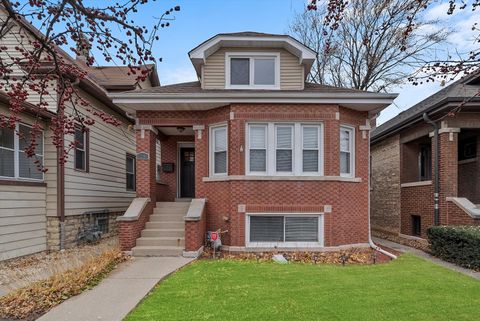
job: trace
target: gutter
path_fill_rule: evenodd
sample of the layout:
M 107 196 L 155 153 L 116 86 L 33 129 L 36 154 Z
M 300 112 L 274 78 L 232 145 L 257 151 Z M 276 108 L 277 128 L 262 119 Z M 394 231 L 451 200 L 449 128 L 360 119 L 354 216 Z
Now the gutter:
M 392 259 L 397 259 L 397 256 L 389 252 L 384 250 L 375 244 L 372 239 L 371 234 L 371 178 L 370 180 L 371 174 L 371 151 L 370 142 L 368 145 L 368 201 L 368 241 L 371 248 L 391 258 Z M 370 139 L 370 132 L 369 130 L 368 135 L 369 141 Z
M 428 117 L 427 113 L 423 113 L 423 117 L 424 121 L 431 125 L 434 130 L 435 149 L 434 164 L 434 173 L 435 177 L 434 186 L 434 225 L 437 226 L 440 224 L 439 193 L 440 189 L 439 178 L 439 150 L 440 146 L 439 141 L 439 131 L 438 124 L 433 121 Z

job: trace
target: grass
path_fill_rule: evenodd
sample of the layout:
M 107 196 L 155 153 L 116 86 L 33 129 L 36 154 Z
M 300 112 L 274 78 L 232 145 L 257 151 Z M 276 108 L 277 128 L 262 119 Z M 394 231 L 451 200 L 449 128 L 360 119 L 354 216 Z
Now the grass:
M 126 319 L 127 321 L 148 320 L 366 320 L 372 321 L 379 320 L 478 320 L 480 313 L 480 281 L 446 269 L 414 256 L 405 254 L 398 259 L 387 264 L 364 266 L 343 266 L 297 264 L 281 265 L 270 263 L 247 262 L 226 260 L 214 261 L 203 260 L 190 265 L 161 282 Z

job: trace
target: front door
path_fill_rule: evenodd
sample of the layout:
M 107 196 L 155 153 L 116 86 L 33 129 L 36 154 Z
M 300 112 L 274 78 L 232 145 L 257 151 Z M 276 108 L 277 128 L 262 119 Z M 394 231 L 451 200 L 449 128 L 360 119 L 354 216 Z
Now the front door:
M 195 148 L 180 148 L 180 198 L 195 198 Z

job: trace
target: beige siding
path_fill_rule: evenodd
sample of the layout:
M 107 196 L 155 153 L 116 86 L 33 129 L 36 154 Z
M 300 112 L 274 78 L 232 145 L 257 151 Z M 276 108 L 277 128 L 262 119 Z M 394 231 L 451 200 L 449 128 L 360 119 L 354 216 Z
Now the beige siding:
M 29 42 L 29 38 L 32 39 L 29 33 L 16 24 L 12 24 L 10 29 L 0 40 L 0 46 L 6 46 L 7 50 L 0 52 L 0 60 L 8 65 L 12 63 L 15 58 L 22 57 L 22 54 L 15 50 L 16 45 L 27 50 L 32 50 L 33 46 Z M 48 94 L 43 96 L 42 100 L 48 103 L 48 108 L 55 112 L 56 108 L 56 100 L 55 83 L 52 81 L 49 85 Z M 36 93 L 30 90 L 27 101 L 34 104 L 40 102 L 40 96 Z M 21 76 L 25 73 L 19 66 L 13 65 L 11 76 Z M 0 22 L 6 20 L 6 14 L 0 9 Z M 21 37 L 23 34 L 24 38 Z
M 136 194 L 126 190 L 126 153 L 135 154 L 135 139 L 133 130 L 129 127 L 126 119 L 120 118 L 122 125 L 117 127 L 105 123 L 99 118 L 84 110 L 79 110 L 83 114 L 96 120 L 95 124 L 89 127 L 89 173 L 74 170 L 74 150 L 70 152 L 65 168 L 65 215 L 76 215 L 91 211 L 108 210 L 112 212 L 125 211 Z M 109 113 L 113 112 L 89 95 L 82 93 L 86 99 L 90 101 L 94 108 Z M 66 136 L 66 144 L 73 140 L 73 136 Z
M 256 48 L 252 49 L 238 48 L 222 48 L 207 58 L 206 62 L 203 68 L 203 89 L 225 89 L 225 52 L 245 52 L 260 51 L 265 52 L 280 53 L 280 89 L 285 90 L 299 90 L 303 89 L 304 82 L 303 69 L 303 65 L 300 64 L 298 58 L 289 52 L 283 49 L 261 49 Z
M 3 260 L 40 251 L 46 250 L 46 188 L 33 186 L 20 186 L 0 185 L 0 260 Z

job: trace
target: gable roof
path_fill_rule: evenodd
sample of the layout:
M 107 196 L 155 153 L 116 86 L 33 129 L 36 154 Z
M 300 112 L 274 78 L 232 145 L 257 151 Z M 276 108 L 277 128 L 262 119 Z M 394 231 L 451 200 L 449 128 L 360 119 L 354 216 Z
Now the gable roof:
M 465 76 L 449 85 L 406 110 L 402 112 L 395 117 L 384 123 L 373 130 L 371 134 L 372 143 L 378 141 L 387 136 L 396 132 L 409 125 L 423 120 L 423 113 L 434 113 L 438 111 L 438 109 L 450 103 L 457 102 L 461 102 L 468 98 L 474 97 L 480 89 L 478 82 L 480 79 L 480 71 L 466 76 Z
M 129 66 L 93 66 L 88 68 L 88 75 L 107 90 L 119 90 L 123 91 L 136 89 L 137 81 L 136 79 L 137 75 L 131 73 Z M 160 85 L 155 64 L 149 64 L 144 66 L 140 66 L 140 71 L 145 70 L 150 70 L 149 79 L 153 87 Z
M 198 76 L 201 77 L 201 67 L 205 62 L 207 58 L 218 50 L 223 47 L 244 48 L 282 48 L 299 58 L 299 62 L 305 66 L 306 76 L 316 58 L 317 53 L 296 39 L 289 35 L 281 34 L 274 34 L 246 31 L 242 32 L 228 33 L 220 33 L 206 40 L 194 48 L 188 53 L 194 67 Z

